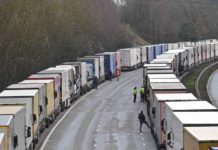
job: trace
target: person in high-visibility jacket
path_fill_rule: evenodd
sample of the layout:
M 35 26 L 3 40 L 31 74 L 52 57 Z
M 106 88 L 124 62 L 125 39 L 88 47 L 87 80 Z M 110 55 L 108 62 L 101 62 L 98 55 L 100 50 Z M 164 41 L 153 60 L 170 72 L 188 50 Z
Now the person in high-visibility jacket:
M 145 101 L 145 91 L 143 85 L 140 89 L 141 101 L 141 103 L 144 103 Z
M 133 102 L 135 103 L 136 102 L 137 94 L 137 87 L 134 87 L 132 94 L 133 94 L 134 98 Z

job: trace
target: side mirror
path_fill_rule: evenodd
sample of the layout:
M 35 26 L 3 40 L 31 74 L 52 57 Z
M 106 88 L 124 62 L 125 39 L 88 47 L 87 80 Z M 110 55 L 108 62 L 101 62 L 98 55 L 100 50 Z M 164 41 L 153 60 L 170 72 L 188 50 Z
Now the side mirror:
M 54 98 L 57 98 L 57 91 L 54 91 Z
M 71 89 L 72 83 L 69 79 L 68 83 L 69 81 L 69 89 Z
M 14 135 L 13 139 L 14 147 L 15 149 L 18 145 L 18 136 L 16 135 Z
M 45 104 L 47 107 L 48 103 L 48 99 L 45 95 L 44 99 L 45 97 Z
M 161 131 L 165 133 L 166 131 L 166 123 L 167 125 L 166 119 L 162 119 L 164 120 L 161 120 Z
M 155 119 L 155 107 L 152 108 L 152 113 Z
M 37 119 L 36 114 L 34 114 L 32 115 L 33 119 L 33 123 L 36 123 Z
M 150 92 L 148 88 L 147 90 L 148 87 L 146 85 L 146 90 L 147 88 L 146 92 L 148 96 L 150 96 Z
M 172 131 L 168 133 L 167 136 L 167 143 L 172 149 L 173 145 L 173 140 L 172 142 L 173 138 L 173 132 Z
M 43 112 L 43 108 L 40 104 L 39 109 L 40 114 L 44 113 Z
M 31 137 L 31 127 L 27 127 L 27 138 L 30 137 Z
M 167 140 L 171 140 L 172 139 L 171 135 L 172 137 L 171 133 L 172 135 L 172 131 L 168 133 L 167 136 Z

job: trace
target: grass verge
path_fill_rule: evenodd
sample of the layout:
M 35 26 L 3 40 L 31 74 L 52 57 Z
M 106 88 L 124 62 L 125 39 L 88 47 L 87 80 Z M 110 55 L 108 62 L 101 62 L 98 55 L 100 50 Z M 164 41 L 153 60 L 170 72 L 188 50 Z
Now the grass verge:
M 205 63 L 195 67 L 191 69 L 187 75 L 183 78 L 181 82 L 186 86 L 188 92 L 193 93 L 197 98 L 197 94 L 195 88 L 195 84 L 198 77 L 203 69 L 210 65 L 214 63 L 215 62 L 208 62 L 210 63 Z M 201 94 L 201 97 L 206 100 L 209 100 L 206 88 L 208 80 L 210 76 L 214 71 L 217 66 L 218 68 L 218 65 L 216 65 L 209 68 L 209 69 L 205 71 L 200 80 L 199 85 L 199 90 Z
M 218 64 L 216 64 L 212 66 L 205 71 L 201 77 L 199 81 L 199 89 L 201 97 L 203 100 L 209 100 L 210 102 L 209 94 L 208 96 L 207 89 L 207 84 L 209 79 L 213 72 L 215 72 L 218 68 Z

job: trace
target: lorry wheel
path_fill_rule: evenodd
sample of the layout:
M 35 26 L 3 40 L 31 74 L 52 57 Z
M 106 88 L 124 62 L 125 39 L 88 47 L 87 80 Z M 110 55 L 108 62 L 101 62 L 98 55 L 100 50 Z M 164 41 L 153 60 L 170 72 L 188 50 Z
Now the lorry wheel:
M 53 117 L 50 117 L 49 120 L 49 124 L 52 124 L 53 122 Z
M 36 140 L 36 144 L 38 144 L 38 137 L 36 137 L 35 142 Z
M 35 140 L 33 140 L 33 148 L 32 149 L 34 150 L 35 148 Z
M 33 138 L 33 149 L 35 149 L 37 143 L 36 142 L 36 138 Z
M 49 121 L 46 117 L 45 122 L 45 128 L 48 128 L 49 126 Z
M 41 135 L 44 131 L 44 125 L 42 125 L 39 130 L 39 132 Z
M 34 150 L 34 145 L 32 140 L 32 144 L 31 142 L 29 149 L 28 147 L 28 150 Z

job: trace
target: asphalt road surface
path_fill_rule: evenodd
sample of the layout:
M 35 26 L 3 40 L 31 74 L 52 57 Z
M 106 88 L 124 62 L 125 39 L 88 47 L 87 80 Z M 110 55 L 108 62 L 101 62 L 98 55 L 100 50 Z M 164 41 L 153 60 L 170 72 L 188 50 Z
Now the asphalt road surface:
M 208 89 L 207 90 L 211 100 L 213 104 L 217 107 L 218 107 L 218 71 L 217 71 L 215 72 L 214 72 L 210 78 L 208 85 Z
M 45 141 L 41 149 L 48 150 L 156 150 L 156 146 L 150 131 L 146 125 L 143 125 L 142 133 L 139 132 L 139 122 L 137 117 L 140 110 L 144 110 L 146 113 L 146 104 L 140 102 L 140 94 L 137 95 L 137 102 L 133 103 L 132 89 L 136 86 L 139 87 L 142 85 L 142 69 L 123 74 L 120 79 L 119 82 L 115 79 L 112 81 L 103 85 L 96 90 L 94 90 L 86 96 L 81 98 L 69 111 L 69 112 L 66 116 L 51 133 Z

